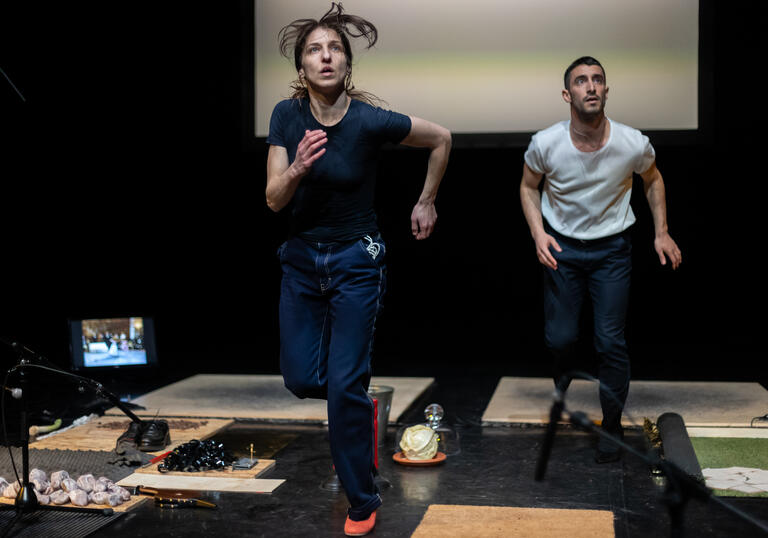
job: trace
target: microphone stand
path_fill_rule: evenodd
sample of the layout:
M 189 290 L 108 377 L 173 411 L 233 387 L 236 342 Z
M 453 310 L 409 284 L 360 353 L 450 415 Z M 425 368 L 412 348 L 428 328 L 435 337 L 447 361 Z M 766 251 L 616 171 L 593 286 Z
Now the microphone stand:
M 10 369 L 9 373 L 19 369 L 20 377 L 23 373 L 23 367 L 36 368 L 72 378 L 82 384 L 87 384 L 100 396 L 106 399 L 113 405 L 118 408 L 134 422 L 142 424 L 142 420 L 136 415 L 131 410 L 128 406 L 113 394 L 106 390 L 106 388 L 98 381 L 66 371 L 50 363 L 46 358 L 15 341 L 8 341 L 6 338 L 0 337 L 0 341 L 12 347 L 17 353 L 19 357 L 19 363 Z M 34 360 L 43 364 L 35 364 Z M 29 358 L 25 359 L 26 354 Z
M 66 507 L 40 504 L 29 478 L 29 437 L 27 392 L 29 388 L 28 375 L 27 369 L 32 368 L 40 369 L 73 378 L 80 383 L 89 385 L 101 396 L 117 407 L 133 421 L 142 424 L 141 420 L 115 396 L 106 390 L 101 383 L 63 370 L 48 362 L 45 358 L 20 344 L 0 337 L 0 341 L 12 347 L 19 357 L 19 362 L 8 371 L 8 376 L 14 372 L 18 372 L 21 391 L 20 402 L 21 413 L 20 420 L 20 436 L 22 456 L 22 469 L 21 486 L 13 506 L 16 510 L 16 516 L 10 521 L 1 534 L 5 537 L 15 524 L 24 514 L 40 510 L 49 510 L 94 513 L 110 516 L 115 512 L 110 508 Z M 12 505 L 0 505 L 0 510 L 10 509 Z M 45 364 L 35 364 L 34 359 Z
M 683 514 L 685 506 L 689 499 L 694 498 L 712 501 L 738 517 L 750 523 L 768 534 L 768 524 L 753 517 L 712 494 L 711 490 L 702 482 L 694 479 L 673 462 L 663 459 L 657 455 L 650 456 L 635 449 L 617 437 L 610 434 L 594 424 L 583 411 L 570 411 L 563 406 L 563 411 L 573 425 L 589 432 L 595 433 L 604 438 L 609 439 L 627 452 L 638 457 L 652 467 L 659 468 L 665 475 L 667 479 L 667 484 L 664 501 L 668 506 L 671 523 L 671 537 L 683 537 Z
M 12 526 L 23 514 L 39 510 L 50 510 L 84 512 L 90 513 L 97 512 L 107 516 L 113 514 L 113 510 L 108 508 L 66 507 L 40 504 L 35 493 L 34 488 L 29 479 L 29 437 L 28 414 L 28 404 L 26 394 L 29 385 L 28 375 L 23 369 L 30 364 L 24 358 L 8 372 L 19 371 L 19 384 L 21 388 L 20 406 L 21 410 L 20 419 L 20 436 L 22 456 L 22 475 L 20 479 L 21 484 L 13 506 L 18 514 L 3 533 L 4 537 Z M 5 510 L 12 507 L 9 505 L 0 505 L 0 510 Z
M 534 477 L 536 481 L 542 481 L 546 472 L 547 465 L 550 455 L 556 431 L 557 424 L 560 420 L 565 407 L 564 404 L 564 394 L 559 388 L 555 388 L 554 399 L 550 412 L 549 422 L 546 431 L 544 440 L 542 446 L 541 454 L 538 460 Z

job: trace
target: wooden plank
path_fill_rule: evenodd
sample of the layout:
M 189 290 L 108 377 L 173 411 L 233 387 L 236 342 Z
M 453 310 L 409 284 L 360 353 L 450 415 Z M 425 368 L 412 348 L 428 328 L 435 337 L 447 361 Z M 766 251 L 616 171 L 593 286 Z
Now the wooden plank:
M 282 376 L 275 375 L 209 374 L 198 374 L 143 395 L 131 401 L 147 409 L 135 411 L 138 416 L 152 416 L 159 411 L 165 416 L 188 417 L 236 418 L 294 422 L 323 423 L 327 421 L 327 404 L 324 400 L 296 398 L 285 386 Z M 435 378 L 419 377 L 375 377 L 371 378 L 371 385 L 393 386 L 394 391 L 389 414 L 389 422 L 394 423 L 433 382 Z M 119 409 L 113 408 L 106 410 L 105 415 L 123 415 Z
M 137 469 L 135 473 L 152 474 L 160 474 L 168 476 L 196 476 L 226 478 L 232 478 L 253 479 L 267 471 L 275 465 L 275 460 L 260 459 L 256 465 L 251 469 L 247 470 L 232 470 L 231 467 L 221 470 L 214 470 L 194 472 L 173 471 L 161 472 L 157 470 L 159 463 Z
M 751 418 L 763 415 L 768 407 L 768 391 L 758 383 L 695 381 L 653 381 L 633 380 L 622 417 L 622 425 L 641 427 L 644 416 L 654 421 L 663 413 L 671 411 L 681 414 L 687 427 L 749 427 Z M 482 424 L 487 425 L 510 423 L 546 423 L 552 402 L 554 385 L 551 378 L 502 377 L 482 417 Z M 602 415 L 597 384 L 582 380 L 574 380 L 567 391 L 566 402 L 568 408 L 585 412 L 589 417 L 598 418 Z
M 270 493 L 284 482 L 284 479 L 260 479 L 224 478 L 197 476 L 170 476 L 163 474 L 155 474 L 135 473 L 119 481 L 118 485 L 126 487 L 143 486 L 150 488 L 181 490 L 214 491 L 249 493 Z
M 30 449 L 98 450 L 107 451 L 114 450 L 117 438 L 127 429 L 131 419 L 120 417 L 104 416 L 58 434 L 30 443 Z M 193 439 L 203 440 L 211 437 L 234 422 L 230 419 L 178 419 L 164 418 L 168 421 L 170 428 L 171 443 L 159 453 L 165 452 Z
M 111 507 L 108 505 L 103 505 L 89 504 L 85 507 L 82 508 L 91 508 L 95 509 L 112 508 L 116 512 L 126 512 L 131 510 L 151 498 L 146 496 L 136 495 L 132 495 L 131 499 L 115 507 Z M 14 505 L 16 499 L 0 498 L 0 504 L 7 505 Z M 77 506 L 70 503 L 66 503 L 62 505 L 51 505 L 56 507 L 60 506 L 64 507 L 81 508 Z

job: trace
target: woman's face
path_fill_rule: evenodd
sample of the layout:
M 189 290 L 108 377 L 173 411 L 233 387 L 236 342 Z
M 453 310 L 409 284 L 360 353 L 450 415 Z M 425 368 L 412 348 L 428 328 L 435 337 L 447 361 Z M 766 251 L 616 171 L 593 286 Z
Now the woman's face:
M 309 86 L 318 91 L 337 89 L 344 87 L 344 81 L 349 69 L 346 53 L 343 43 L 336 31 L 325 27 L 318 27 L 308 35 L 302 53 L 302 66 L 299 72 Z

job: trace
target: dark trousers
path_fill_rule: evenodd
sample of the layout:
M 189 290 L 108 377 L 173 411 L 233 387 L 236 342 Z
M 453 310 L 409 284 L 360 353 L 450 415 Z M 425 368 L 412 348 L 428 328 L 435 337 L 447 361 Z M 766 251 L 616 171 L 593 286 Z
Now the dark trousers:
M 603 416 L 602 427 L 611 434 L 622 435 L 621 416 L 628 392 L 630 379 L 630 363 L 624 333 L 631 277 L 631 242 L 629 231 L 602 239 L 582 241 L 564 237 L 548 229 L 563 250 L 559 253 L 551 249 L 558 265 L 557 271 L 545 267 L 544 286 L 545 342 L 554 359 L 556 383 L 570 370 L 577 369 L 574 354 L 579 336 L 580 317 L 585 300 L 591 301 L 594 318 L 594 346 L 599 360 L 598 375 L 601 383 L 600 400 Z M 616 450 L 601 439 L 599 447 L 606 450 Z M 564 390 L 568 384 L 567 380 L 560 388 Z
M 283 272 L 279 312 L 280 330 L 280 364 L 286 387 L 300 398 L 318 398 L 327 400 L 330 446 L 336 472 L 350 502 L 349 517 L 356 520 L 366 519 L 381 503 L 374 481 L 374 456 L 373 403 L 367 392 L 371 374 L 370 365 L 374 326 L 385 287 L 384 244 L 379 236 L 345 243 L 310 243 L 298 238 L 291 239 L 281 246 L 279 253 Z

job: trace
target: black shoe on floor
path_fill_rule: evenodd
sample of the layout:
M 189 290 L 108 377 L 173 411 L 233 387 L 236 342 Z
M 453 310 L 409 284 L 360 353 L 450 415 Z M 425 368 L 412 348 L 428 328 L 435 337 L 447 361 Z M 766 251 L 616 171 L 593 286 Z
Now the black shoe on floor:
M 609 451 L 605 451 L 597 449 L 595 453 L 595 462 L 599 464 L 610 463 L 618 461 L 622 458 L 621 450 Z
M 128 450 L 136 450 L 138 446 L 139 440 L 145 428 L 144 429 L 145 424 L 132 421 L 125 432 L 118 437 L 116 444 L 115 451 L 117 454 L 121 454 Z
M 169 424 L 164 420 L 153 420 L 146 421 L 144 430 L 140 437 L 139 441 L 138 450 L 145 452 L 154 452 L 164 449 L 170 442 Z

